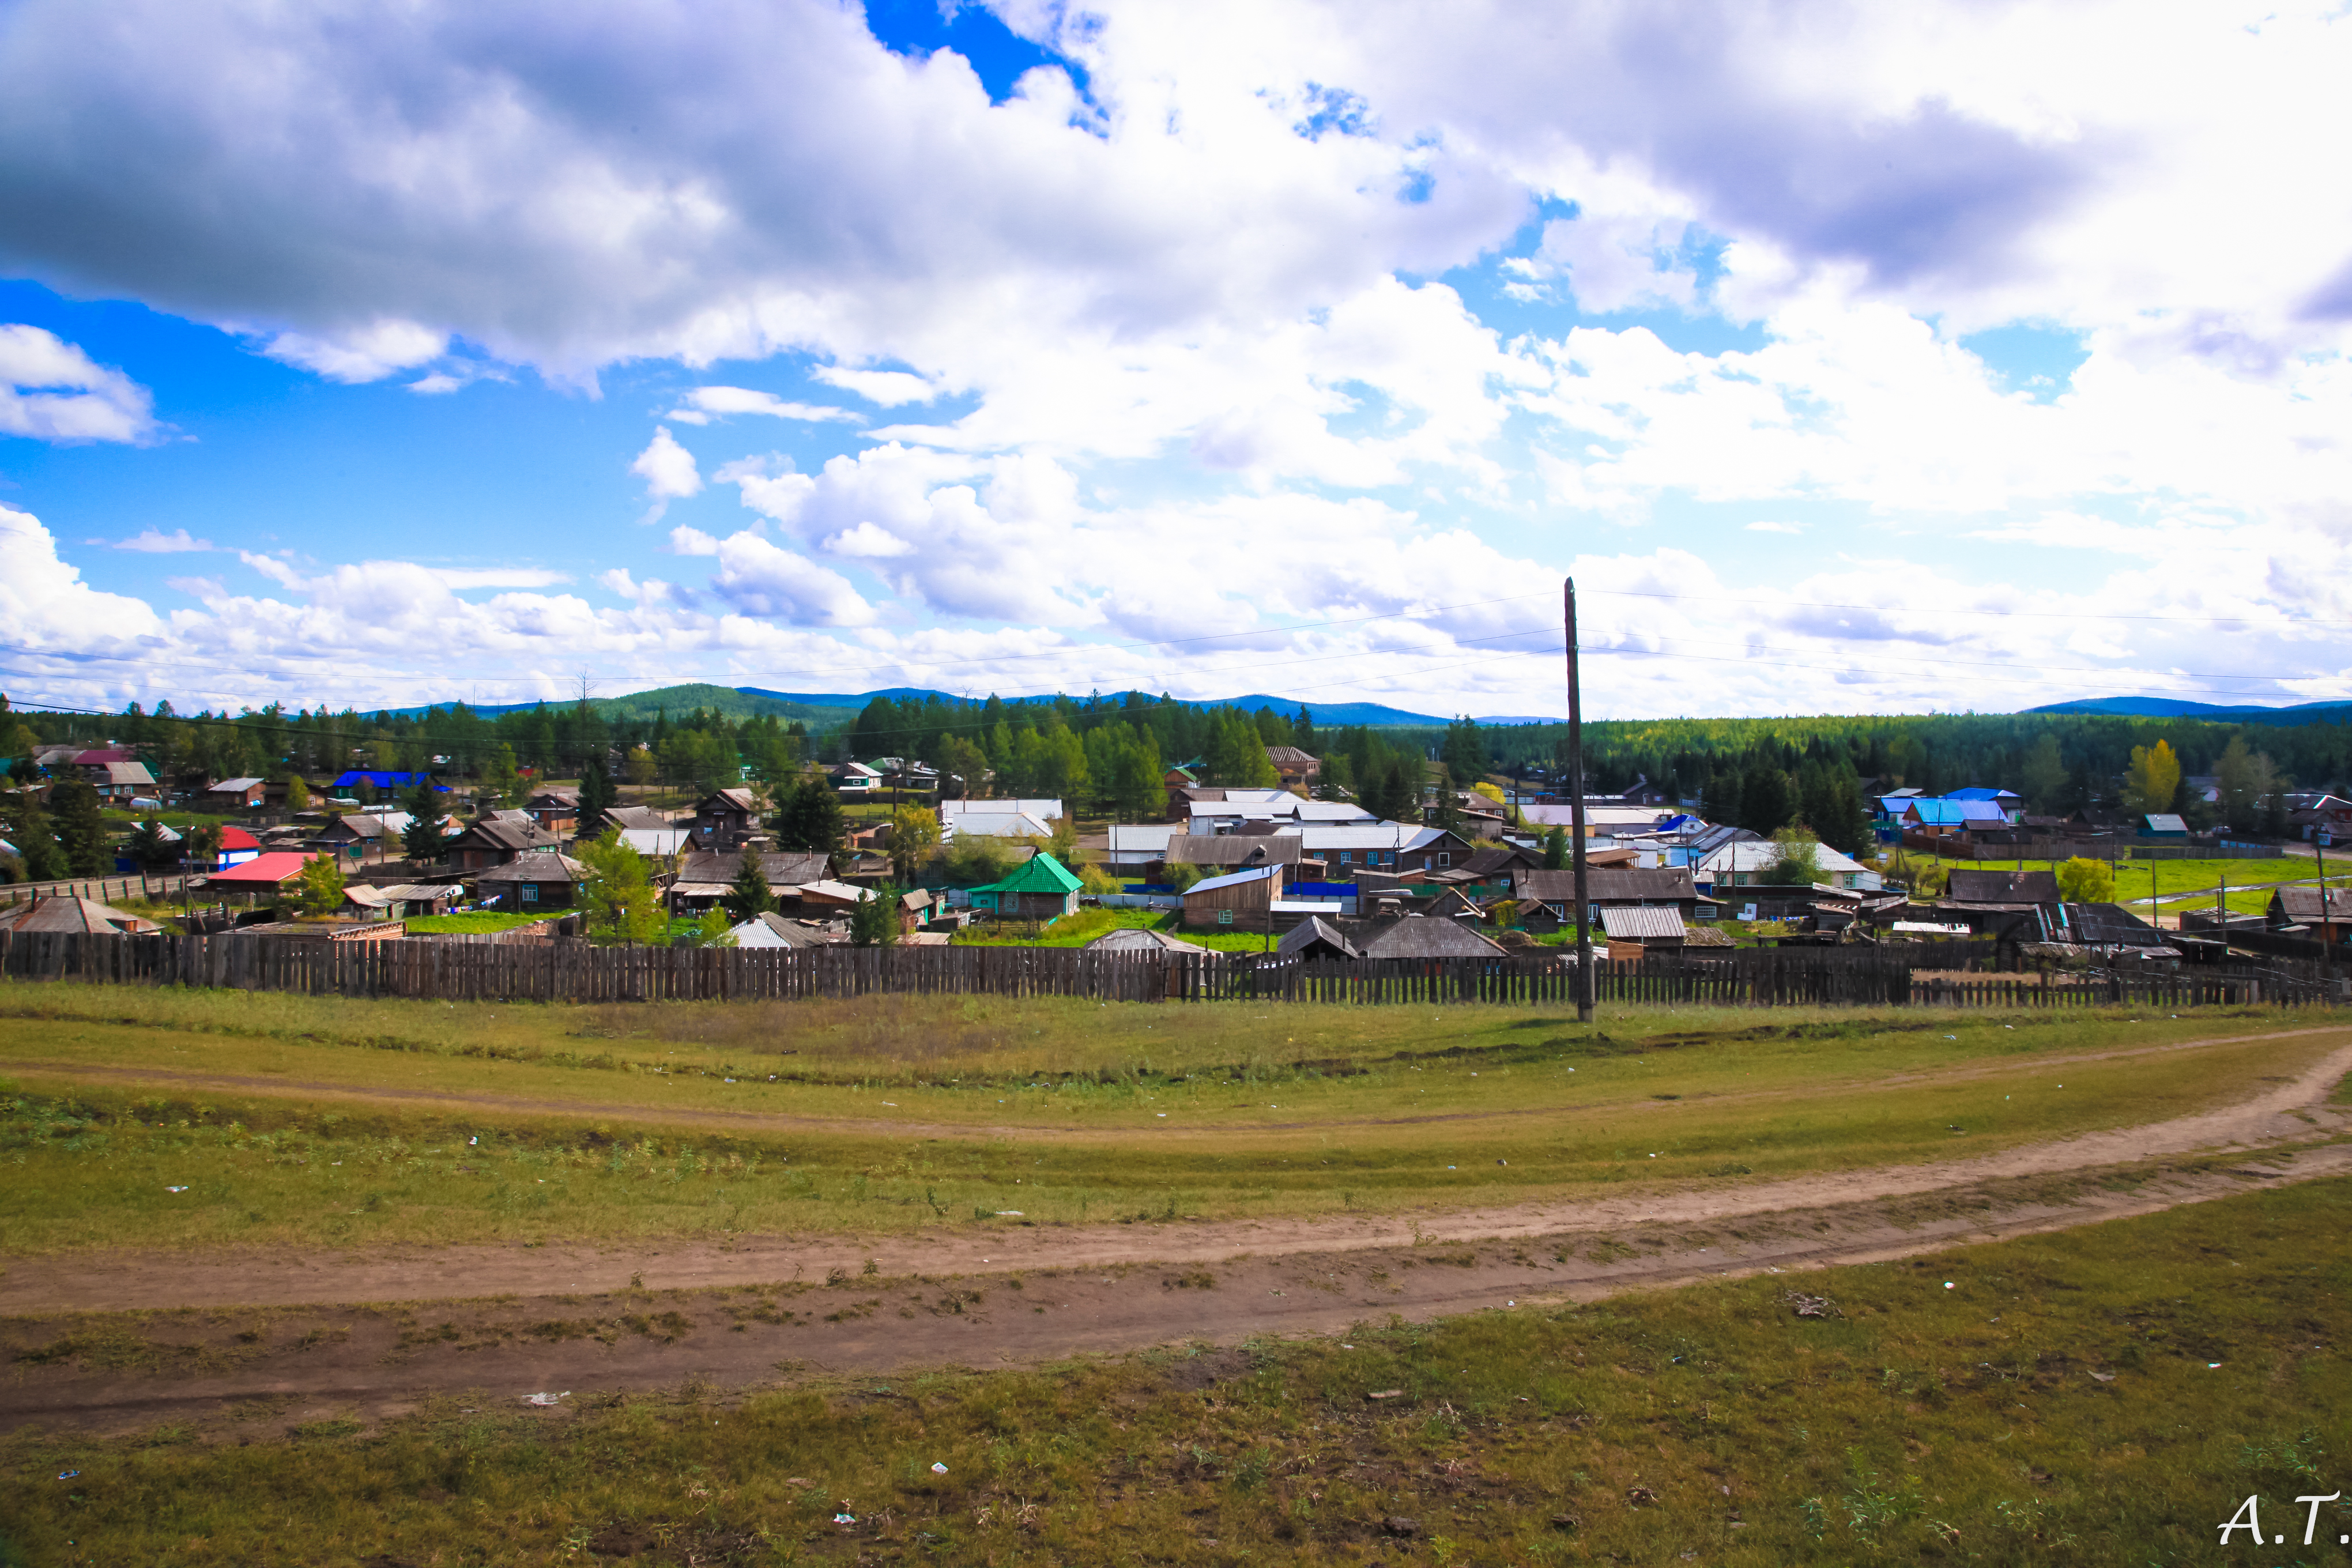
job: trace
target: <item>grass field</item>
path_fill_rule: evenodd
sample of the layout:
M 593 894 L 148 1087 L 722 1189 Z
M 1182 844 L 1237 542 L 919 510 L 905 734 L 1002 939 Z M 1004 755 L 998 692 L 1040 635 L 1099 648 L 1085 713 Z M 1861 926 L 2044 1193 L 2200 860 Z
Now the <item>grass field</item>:
M 2227 887 L 2232 889 L 2227 896 L 2228 907 L 2245 913 L 2266 910 L 2273 889 L 2264 884 L 2292 881 L 2316 885 L 2316 868 L 2313 860 L 2300 857 L 2260 859 L 2121 860 L 2116 867 L 2116 897 L 2121 900 L 2141 902 L 2157 896 L 2170 900 L 2184 895 Z M 1948 859 L 1906 848 L 1903 857 L 1905 873 L 1916 876 L 1918 868 L 1936 866 L 1949 869 L 2016 870 L 2021 863 L 2014 860 Z M 2352 858 L 2338 867 L 2331 855 L 2330 886 L 2352 886 Z M 2054 870 L 2063 862 L 2028 859 L 2021 864 L 2026 870 Z
M 409 918 L 405 928 L 412 933 L 446 934 L 489 934 L 535 923 L 549 917 L 537 914 L 501 913 L 493 911 L 470 911 L 443 915 Z
M 1157 929 L 1210 951 L 1259 952 L 1271 945 L 1265 931 L 1185 930 L 1180 911 L 1093 908 L 1056 919 L 1034 933 L 1024 924 L 999 934 L 989 925 L 976 925 L 957 933 L 953 940 L 960 945 L 995 945 L 1072 948 L 1085 946 L 1113 931 L 1124 929 Z
M 883 997 L 840 1003 L 562 1007 L 450 1005 L 71 986 L 0 990 L 1 1233 L 15 1254 L 122 1246 L 587 1238 L 759 1233 L 889 1233 L 973 1224 L 1016 1207 L 1030 1224 L 1297 1215 L 1514 1202 L 1690 1180 L 1726 1181 L 1939 1159 L 2188 1113 L 2304 1067 L 2345 1036 L 2231 1042 L 2232 1037 L 2330 1024 L 2330 1015 L 2210 1011 L 2187 1018 L 1612 1009 L 1597 1028 L 1515 1008 L 1108 1007 L 1070 1001 Z M 2052 1066 L 2053 1058 L 2192 1040 L 2204 1048 Z M 188 1072 L 245 1079 L 211 1089 L 173 1082 Z
M 640 1563 L 1358 1563 L 1376 1555 L 1432 1563 L 2003 1563 L 2134 1568 L 2150 1563 L 2335 1562 L 2331 1548 L 2302 1549 L 2307 1495 L 2342 1489 L 2352 1365 L 2352 1184 L 2336 1180 L 1909 1261 L 1738 1280 L 1595 1304 L 1484 1312 L 1429 1326 L 1366 1322 L 1341 1337 L 1172 1351 L 1018 1372 L 815 1381 L 731 1400 L 690 1382 L 666 1397 L 576 1396 L 580 1408 L 529 1413 L 504 1392 L 443 1400 L 382 1425 L 316 1419 L 274 1440 L 219 1443 L 184 1425 L 105 1439 L 26 1431 L 0 1440 L 0 1525 L 27 1563 L 245 1564 Z M 2280 1545 L 2215 1551 L 2216 1531 L 2252 1495 Z M 2352 1533 L 2352 1503 L 2320 1504 L 2315 1540 Z M 1826 1299 L 1828 1317 L 1796 1317 L 1792 1291 Z

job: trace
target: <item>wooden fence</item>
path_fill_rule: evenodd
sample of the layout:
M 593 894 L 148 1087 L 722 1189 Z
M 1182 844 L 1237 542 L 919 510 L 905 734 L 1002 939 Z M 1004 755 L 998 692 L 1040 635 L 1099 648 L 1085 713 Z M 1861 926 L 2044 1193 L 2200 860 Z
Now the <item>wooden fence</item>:
M 177 873 L 121 876 L 43 882 L 0 884 L 0 906 L 47 897 L 85 898 L 103 903 L 131 896 L 177 898 L 182 883 Z
M 11 980 L 233 988 L 350 996 L 581 1003 L 845 997 L 883 993 L 1067 997 L 1130 1002 L 1246 1000 L 1355 1005 L 1481 1003 L 1568 1007 L 1576 1000 L 1573 960 L 1559 952 L 1488 958 L 1343 962 L 984 946 L 768 949 L 600 948 L 575 942 L 482 944 L 425 941 L 334 943 L 269 935 L 0 933 L 0 973 Z M 2147 1006 L 2326 1000 L 2336 988 L 2288 975 L 2114 973 L 2093 979 L 1917 980 L 1906 958 L 1863 950 L 1764 950 L 1722 955 L 1595 963 L 1595 998 L 1601 1002 L 1742 1005 Z

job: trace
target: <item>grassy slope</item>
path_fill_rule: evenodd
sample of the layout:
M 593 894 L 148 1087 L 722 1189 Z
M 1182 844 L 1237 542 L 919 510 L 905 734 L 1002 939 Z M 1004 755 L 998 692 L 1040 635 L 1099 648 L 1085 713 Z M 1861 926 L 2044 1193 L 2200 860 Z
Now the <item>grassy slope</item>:
M 667 1542 L 664 1561 L 752 1563 L 910 1560 L 1004 1563 L 1359 1563 L 1392 1517 L 1414 1521 L 1412 1560 L 1444 1563 L 1700 1561 L 1727 1566 L 1961 1561 L 2118 1568 L 2219 1561 L 2307 1562 L 2296 1495 L 2339 1488 L 2352 1366 L 2335 1347 L 2352 1342 L 2352 1184 L 2332 1181 L 1906 1262 L 1723 1283 L 1580 1308 L 1524 1309 L 1199 1357 L 1178 1352 L 1021 1372 L 829 1382 L 722 1403 L 699 1388 L 540 1416 L 496 1396 L 439 1401 L 372 1432 L 330 1419 L 254 1446 L 210 1445 L 173 1426 L 110 1440 L 26 1434 L 0 1440 L 0 1517 L 30 1561 L 278 1565 L 382 1560 L 514 1564 L 611 1560 L 625 1541 Z M 2252 1493 L 2289 1550 L 2215 1553 L 2215 1531 Z M 1840 1317 L 1797 1319 L 1784 1297 L 1791 1288 L 1832 1298 Z M 2352 1503 L 2321 1507 L 2318 1540 L 2352 1532 Z
M 1223 1217 L 1498 1203 L 1687 1179 L 1727 1180 L 1938 1158 L 2189 1112 L 2237 1085 L 2295 1070 L 2344 1036 L 2272 1040 L 2052 1068 L 2053 1054 L 2312 1026 L 2324 1016 L 2203 1015 L 2183 1019 L 1827 1016 L 1613 1011 L 1599 1031 L 1513 1009 L 1106 1008 L 1085 1004 L 898 998 L 765 1007 L 458 1008 L 317 998 L 20 987 L 0 996 L 0 1009 L 44 1006 L 52 1016 L 0 1018 L 0 1068 L 15 1098 L 0 1131 L 0 1233 L 18 1254 L 111 1245 L 333 1243 L 919 1229 L 1015 1206 L 1041 1224 L 1097 1222 L 1145 1213 Z M 28 1064 L 44 1061 L 224 1073 L 305 1086 L 285 1096 L 80 1081 Z M 502 1096 L 505 1110 L 337 1099 L 339 1088 Z M 841 1119 L 805 1130 L 699 1121 L 711 1110 Z M 1887 1084 L 1901 1075 L 1973 1066 L 1984 1077 Z

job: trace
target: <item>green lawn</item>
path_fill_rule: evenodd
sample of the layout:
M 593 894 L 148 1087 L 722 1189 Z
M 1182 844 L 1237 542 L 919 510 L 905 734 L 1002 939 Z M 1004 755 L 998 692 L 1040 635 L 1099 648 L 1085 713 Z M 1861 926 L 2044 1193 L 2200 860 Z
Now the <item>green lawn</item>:
M 405 923 L 409 932 L 424 934 L 488 934 L 535 923 L 552 917 L 541 914 L 502 913 L 492 911 L 471 911 L 445 915 L 410 918 Z
M 1120 908 L 1095 908 L 1056 919 L 1034 936 L 1024 925 L 1001 934 L 987 923 L 968 927 L 951 939 L 959 945 L 1082 947 L 1118 929 L 1155 929 L 1212 951 L 1254 952 L 1265 950 L 1269 944 L 1264 931 L 1189 930 L 1182 926 L 1181 911 Z
M 542 1007 L 15 984 L 1 990 L 0 1236 L 18 1253 L 116 1245 L 337 1243 L 909 1230 L 972 1223 L 972 1211 L 1020 1207 L 1039 1224 L 1095 1223 L 1146 1212 L 1232 1218 L 1508 1202 L 1938 1159 L 2180 1115 L 2242 1094 L 2352 1039 L 2352 1028 L 2240 1043 L 2238 1036 L 2341 1023 L 2329 1014 L 2217 1010 L 2177 1019 L 2071 1011 L 2063 1015 L 1610 1007 L 1596 1028 L 1525 1009 L 1102 1005 L 1060 1000 L 887 996 L 833 1002 Z M 2200 1049 L 2051 1063 L 2085 1050 L 2203 1040 Z M 215 1089 L 172 1081 L 190 1071 L 247 1080 Z
M 1725 1568 L 1976 1562 L 2067 1568 L 2338 1562 L 2337 1549 L 2300 1547 L 2352 1532 L 2352 1501 L 2297 1502 L 2342 1490 L 2352 1366 L 2352 1183 L 2331 1180 L 1916 1259 L 1709 1284 L 1578 1306 L 1529 1302 L 1427 1324 L 1363 1321 L 1339 1336 L 1173 1350 L 1023 1370 L 849 1378 L 795 1373 L 744 1397 L 690 1380 L 671 1394 L 623 1397 L 580 1386 L 562 1415 L 524 1411 L 511 1393 L 426 1400 L 414 1414 L 373 1423 L 328 1418 L 240 1444 L 171 1423 L 105 1438 L 28 1429 L 0 1440 L 1 1561 L 218 1565 L 370 1563 L 592 1563 L 665 1542 L 639 1562 L 736 1563 L 925 1562 L 1003 1564 L 1706 1563 Z M 163 1316 L 91 1319 L 79 1336 L 29 1324 L 11 1336 L 45 1355 L 175 1331 Z M 2271 1543 L 2214 1543 L 2252 1495 Z M 774 1311 L 772 1290 L 730 1293 L 747 1316 Z M 1792 1293 L 1825 1298 L 1827 1317 L 1795 1316 Z

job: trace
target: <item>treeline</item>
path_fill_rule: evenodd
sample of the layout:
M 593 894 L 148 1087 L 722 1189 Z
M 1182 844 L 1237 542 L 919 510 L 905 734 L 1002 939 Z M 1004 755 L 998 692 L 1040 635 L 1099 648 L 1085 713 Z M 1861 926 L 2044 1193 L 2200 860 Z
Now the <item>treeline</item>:
M 2023 795 L 2033 810 L 2056 814 L 2117 805 L 2134 753 L 2166 742 L 2187 775 L 2216 775 L 2233 742 L 2251 756 L 2266 758 L 2283 787 L 2340 788 L 2352 771 L 2352 723 L 2320 723 L 2295 727 L 2228 724 L 2191 720 L 2072 714 L 2016 714 L 1593 721 L 1585 725 L 1586 772 L 1594 790 L 1614 792 L 1643 777 L 1679 798 L 1702 798 L 1765 764 L 1794 778 L 1811 763 L 1937 795 L 1969 786 L 2007 787 Z M 1559 768 L 1566 750 L 1564 724 L 1490 729 L 1484 739 L 1502 773 Z

